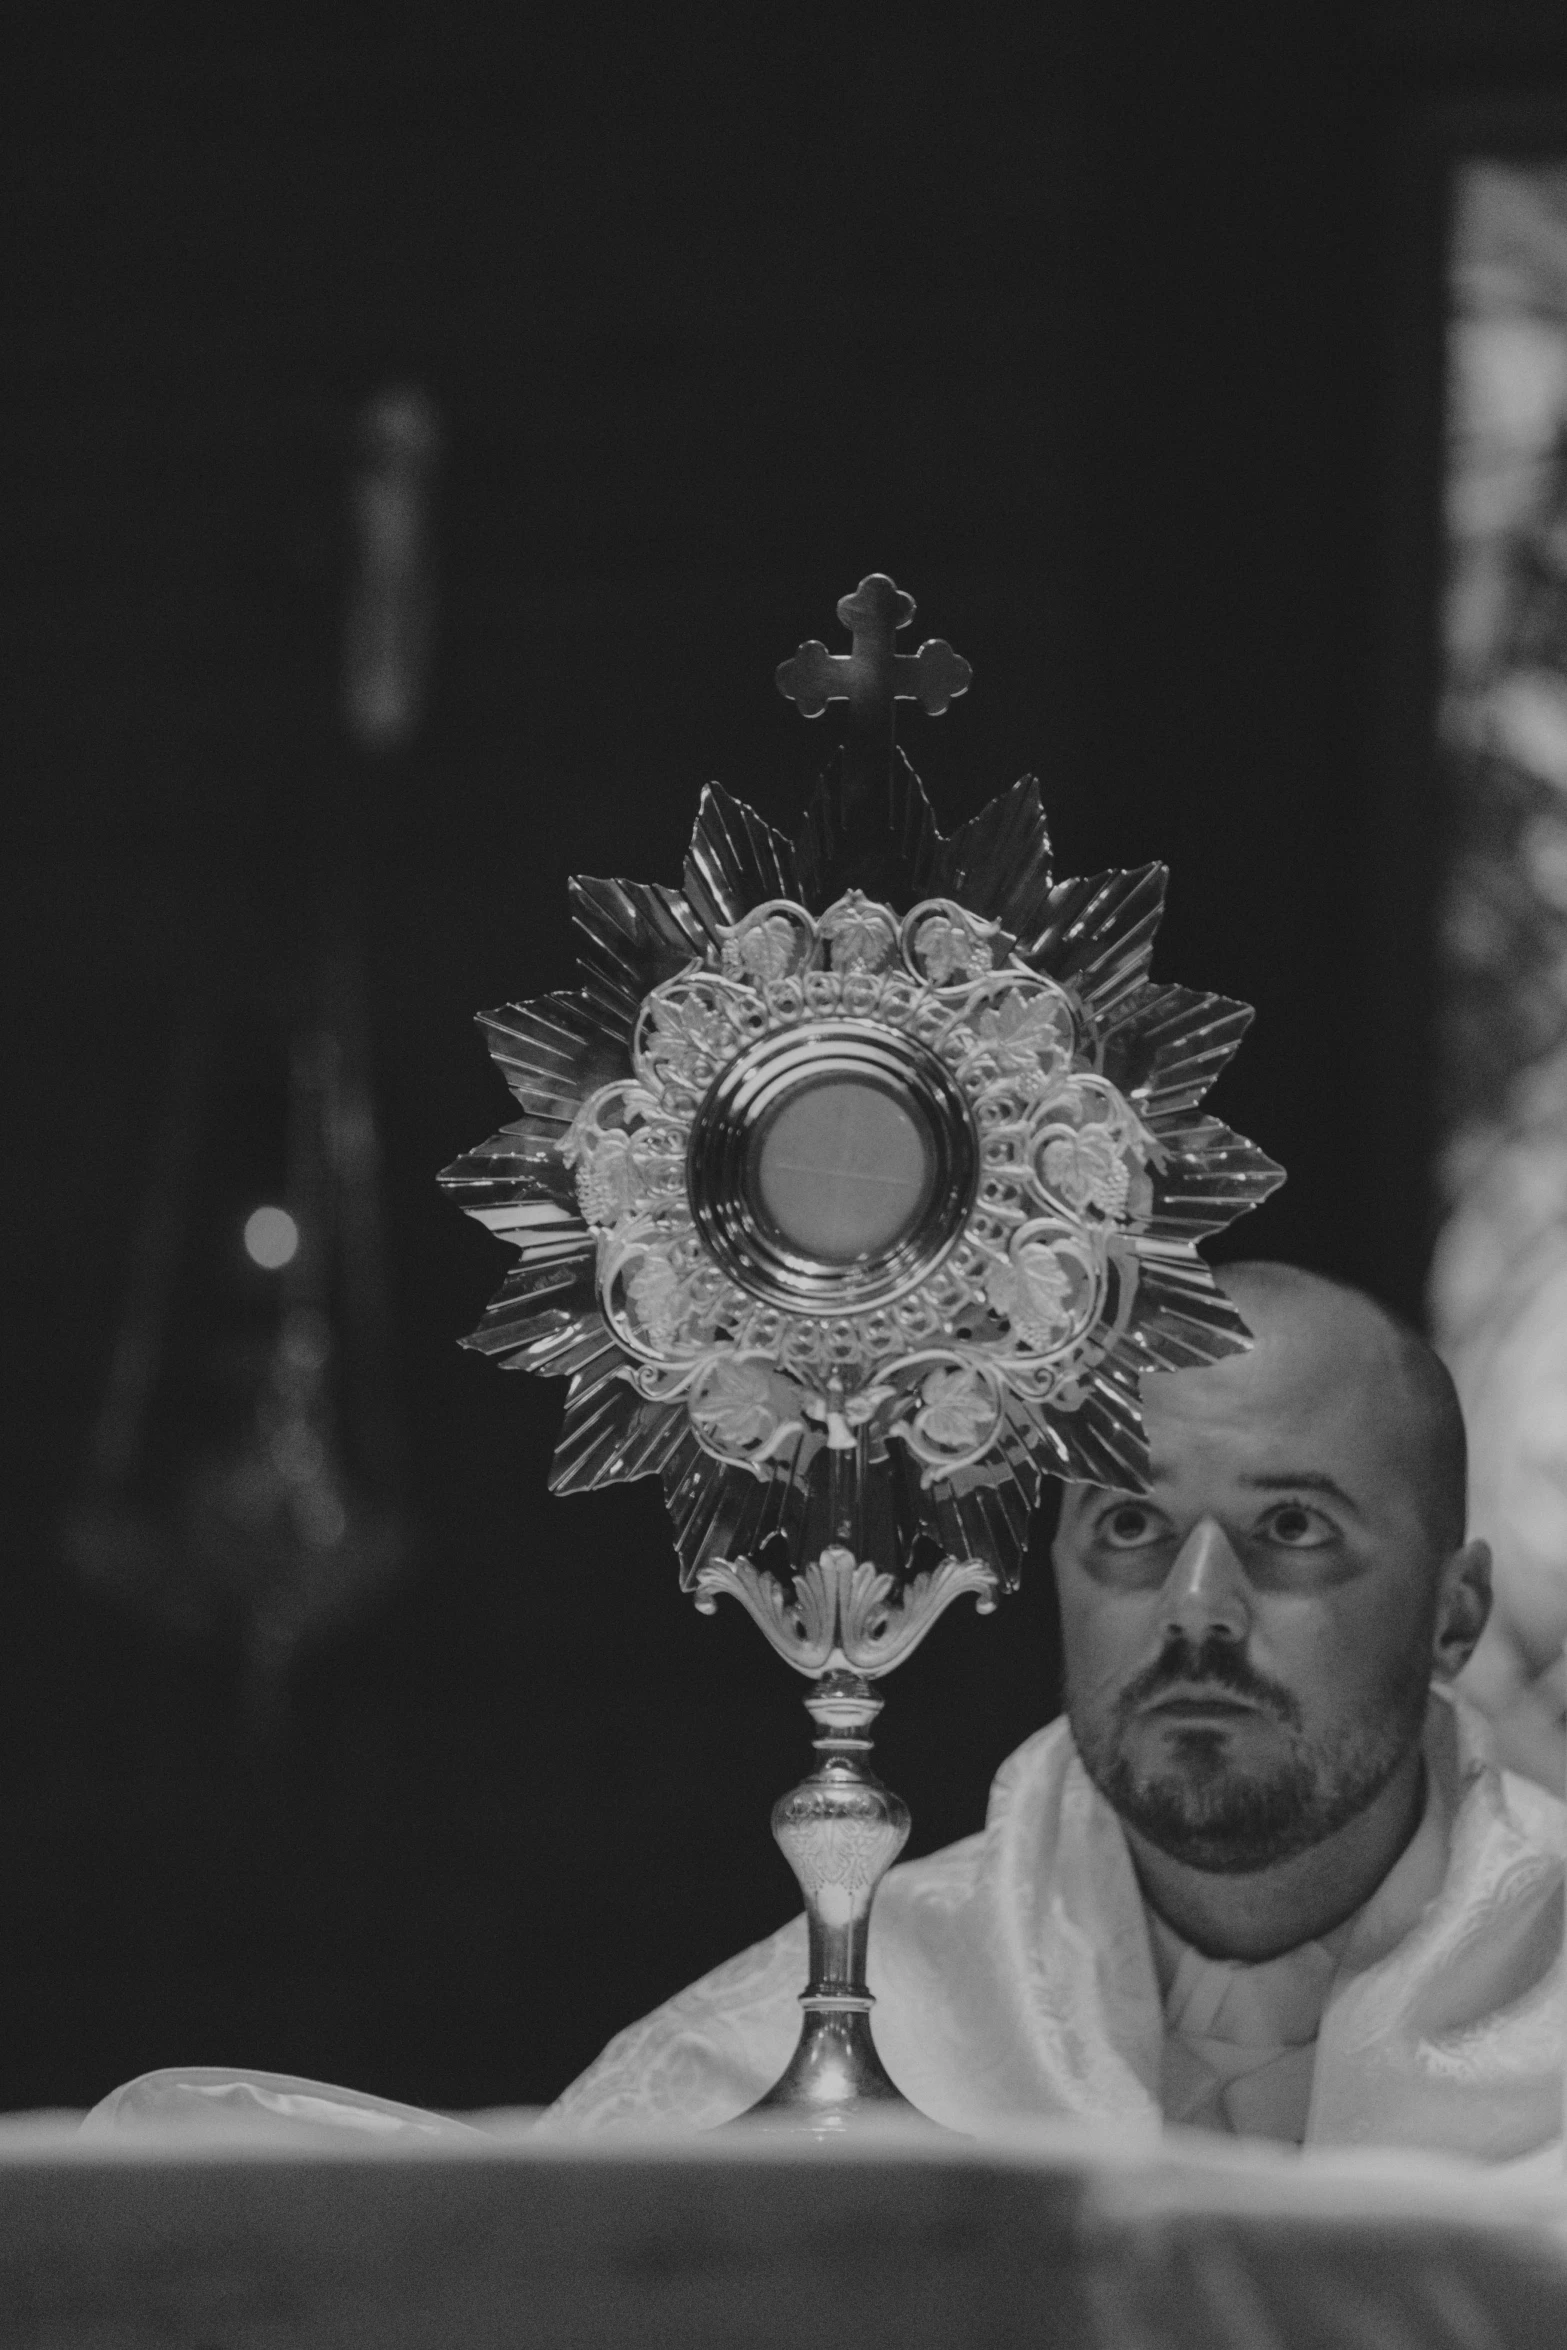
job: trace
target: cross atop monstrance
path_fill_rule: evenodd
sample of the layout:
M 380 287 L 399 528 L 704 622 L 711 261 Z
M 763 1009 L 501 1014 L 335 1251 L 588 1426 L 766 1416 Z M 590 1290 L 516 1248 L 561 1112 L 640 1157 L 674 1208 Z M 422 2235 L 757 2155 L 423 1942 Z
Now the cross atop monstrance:
M 776 670 L 776 684 L 807 719 L 821 716 L 830 701 L 847 700 L 848 716 L 844 781 L 846 800 L 859 801 L 891 774 L 895 738 L 895 703 L 916 699 L 930 716 L 941 716 L 971 683 L 972 666 L 943 639 L 929 639 L 913 654 L 898 654 L 894 638 L 914 619 L 916 601 L 884 574 L 872 573 L 837 603 L 837 617 L 851 633 L 851 651 L 834 654 L 819 640 L 808 640 Z

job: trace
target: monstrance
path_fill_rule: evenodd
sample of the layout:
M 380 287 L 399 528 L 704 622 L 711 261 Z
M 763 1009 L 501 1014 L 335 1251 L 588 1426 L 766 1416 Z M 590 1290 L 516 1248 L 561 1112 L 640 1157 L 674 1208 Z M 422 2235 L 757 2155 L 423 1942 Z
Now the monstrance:
M 803 1889 L 811 1944 L 801 2040 L 762 2106 L 823 2132 L 901 2099 L 874 2050 L 864 1958 L 874 1888 L 908 1836 L 908 1810 L 869 1770 L 876 1680 L 908 1656 L 946 1606 L 967 1592 L 985 1614 L 1014 1582 L 1045 1476 L 1140 1489 L 1147 1480 L 1139 1376 L 1214 1361 L 1250 1343 L 1195 1247 L 1277 1186 L 1282 1170 L 1198 1106 L 1251 1020 L 1249 1006 L 1148 978 L 1167 874 L 1160 864 L 1055 882 L 1036 783 L 1027 777 L 947 838 L 893 737 L 897 699 L 939 715 L 969 686 L 970 666 L 940 639 L 897 653 L 914 601 L 877 573 L 837 605 L 851 651 L 804 643 L 776 677 L 807 718 L 846 701 L 847 734 L 792 843 L 715 785 L 703 794 L 680 887 L 586 878 L 572 883 L 584 986 L 480 1016 L 522 1115 L 441 1177 L 460 1204 L 521 1254 L 468 1344 L 502 1363 L 570 1379 L 551 1489 L 564 1494 L 656 1474 L 663 1483 L 685 1589 L 704 1613 L 730 1595 L 810 1687 L 818 1767 L 774 1809 L 773 1829 Z

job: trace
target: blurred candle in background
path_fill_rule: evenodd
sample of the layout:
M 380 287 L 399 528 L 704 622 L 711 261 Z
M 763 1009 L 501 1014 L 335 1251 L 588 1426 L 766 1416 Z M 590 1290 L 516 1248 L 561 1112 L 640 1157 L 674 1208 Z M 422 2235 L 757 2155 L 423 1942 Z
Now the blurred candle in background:
M 370 398 L 353 424 L 350 466 L 337 474 L 348 526 L 337 702 L 319 711 L 321 788 L 289 820 L 270 883 L 258 875 L 246 922 L 228 924 L 223 953 L 193 975 L 179 1005 L 167 1093 L 145 1174 L 101 1407 L 63 1539 L 67 1558 L 86 1583 L 178 1635 L 239 1645 L 243 1714 L 263 1745 L 285 1726 L 289 1675 L 308 1644 L 350 1621 L 392 1585 L 409 1556 L 373 1080 L 360 833 L 342 819 L 355 760 L 385 764 L 413 741 L 424 699 L 432 637 L 430 529 L 440 438 L 434 407 L 418 389 L 392 388 Z

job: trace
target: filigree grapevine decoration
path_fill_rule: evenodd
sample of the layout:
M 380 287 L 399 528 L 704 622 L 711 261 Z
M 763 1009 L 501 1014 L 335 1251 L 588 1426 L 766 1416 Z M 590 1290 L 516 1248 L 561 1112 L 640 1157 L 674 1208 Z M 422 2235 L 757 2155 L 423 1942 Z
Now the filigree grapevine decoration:
M 1131 1232 L 1148 1214 L 1161 1146 L 1129 1102 L 1085 1060 L 1074 1003 L 1056 982 L 1016 961 L 1014 942 L 949 899 L 924 900 L 902 919 L 851 889 L 816 921 L 802 906 L 767 903 L 725 930 L 703 963 L 650 991 L 632 1039 L 632 1074 L 599 1089 L 584 1102 L 560 1146 L 585 1220 L 597 1235 L 599 1304 L 639 1394 L 656 1403 L 683 1401 L 698 1443 L 716 1461 L 757 1473 L 814 1427 L 830 1448 L 854 1450 L 860 1426 L 907 1449 L 926 1488 L 986 1459 L 1011 1410 L 1081 1402 L 1083 1376 L 1119 1333 L 1135 1294 L 1135 1280 L 1115 1277 Z M 933 1052 L 956 1080 L 979 1141 L 980 1182 L 955 1243 L 888 1302 L 827 1317 L 750 1294 L 716 1262 L 696 1223 L 687 1166 L 701 1106 L 716 1078 L 766 1037 L 844 1020 L 880 1024 Z
M 442 1177 L 459 1202 L 521 1254 L 469 1344 L 513 1367 L 567 1376 L 571 1387 L 551 1484 L 560 1493 L 659 1474 L 689 1590 L 733 1592 L 802 1670 L 822 1670 L 859 1572 L 886 1644 L 896 1588 L 921 1574 L 974 1590 L 1013 1582 L 1043 1475 L 1138 1487 L 1146 1478 L 1138 1377 L 1218 1359 L 1249 1341 L 1195 1246 L 1272 1191 L 1282 1171 L 1198 1106 L 1251 1019 L 1247 1006 L 1149 980 L 1166 874 L 1160 865 L 1054 882 L 1036 785 L 1027 778 L 948 840 L 937 833 L 919 780 L 899 757 L 881 803 L 875 855 L 845 819 L 842 778 L 826 781 L 795 844 L 715 786 L 704 794 L 681 888 L 593 879 L 573 883 L 585 986 L 481 1017 L 522 1116 Z M 767 1138 L 788 1109 L 821 1086 L 836 1087 L 813 1158 L 770 1171 Z M 805 1219 L 893 1201 L 865 1248 L 812 1236 L 768 1184 L 804 1184 Z M 793 1599 L 760 1562 L 780 1541 L 795 1572 Z

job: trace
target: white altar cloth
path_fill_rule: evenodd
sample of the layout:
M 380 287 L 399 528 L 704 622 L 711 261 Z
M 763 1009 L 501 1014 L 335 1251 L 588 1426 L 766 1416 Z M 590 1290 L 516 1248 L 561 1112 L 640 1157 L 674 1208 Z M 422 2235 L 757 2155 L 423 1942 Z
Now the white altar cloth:
M 1159 2153 L 1071 2123 L 1018 2127 L 971 2140 L 905 2123 L 831 2148 L 748 2124 L 705 2136 L 608 2133 L 587 2141 L 532 2134 L 530 2116 L 478 2115 L 442 2136 L 323 2118 L 320 2108 L 195 2127 L 124 2120 L 98 2135 L 63 2117 L 0 2124 L 0 2342 L 60 2350 L 545 2350 L 782 2350 L 820 2341 L 890 2350 L 1313 2350 L 1556 2350 L 1567 2335 L 1567 2187 L 1557 2173 L 1529 2177 L 1426 2156 L 1296 2153 L 1174 2134 Z

